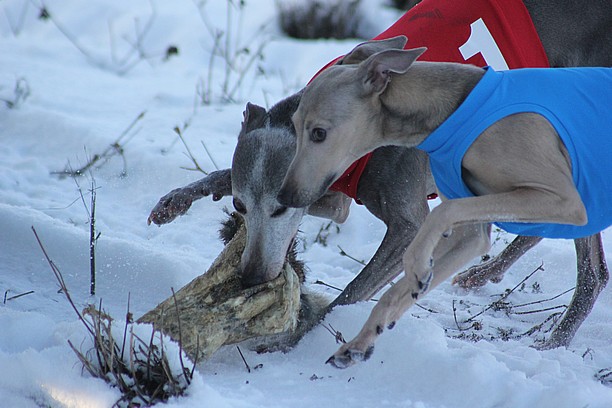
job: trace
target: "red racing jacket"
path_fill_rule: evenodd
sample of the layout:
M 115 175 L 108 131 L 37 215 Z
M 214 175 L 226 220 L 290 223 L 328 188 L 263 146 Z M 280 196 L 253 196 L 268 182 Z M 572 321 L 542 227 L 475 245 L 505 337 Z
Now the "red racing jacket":
M 402 17 L 385 31 L 373 39 L 378 40 L 404 35 L 408 39 L 405 49 L 427 46 L 427 50 L 419 59 L 423 61 L 464 63 L 480 66 L 490 66 L 498 71 L 510 69 L 530 67 L 549 67 L 549 62 L 529 14 L 521 0 L 472 0 L 468 1 L 444 0 L 424 0 L 405 13 Z M 360 204 L 357 190 L 359 180 L 372 153 L 369 153 L 350 166 L 341 177 L 333 183 L 329 190 L 343 192 Z M 336 63 L 341 56 L 324 67 L 319 72 Z

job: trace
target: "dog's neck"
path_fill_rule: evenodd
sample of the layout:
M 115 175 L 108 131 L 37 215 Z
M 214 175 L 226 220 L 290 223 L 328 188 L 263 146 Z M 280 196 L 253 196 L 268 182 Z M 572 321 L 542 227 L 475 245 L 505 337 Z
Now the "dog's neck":
M 385 91 L 381 94 L 380 98 L 383 115 L 382 131 L 385 141 L 390 144 L 412 147 L 419 144 L 455 111 L 484 75 L 484 70 L 475 66 L 451 63 L 441 63 L 415 62 L 406 73 L 393 76 Z

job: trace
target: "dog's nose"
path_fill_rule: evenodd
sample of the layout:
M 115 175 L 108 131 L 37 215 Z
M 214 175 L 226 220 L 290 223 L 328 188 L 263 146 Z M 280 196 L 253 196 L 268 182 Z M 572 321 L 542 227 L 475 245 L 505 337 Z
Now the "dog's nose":
M 242 274 L 240 278 L 241 285 L 243 289 L 247 289 L 253 287 L 263 284 L 275 279 L 275 277 L 269 278 L 268 277 L 254 274 Z
M 243 271 L 240 277 L 241 284 L 243 289 L 247 289 L 256 286 L 260 284 L 265 283 L 265 280 L 260 277 L 250 273 L 244 273 L 244 271 Z

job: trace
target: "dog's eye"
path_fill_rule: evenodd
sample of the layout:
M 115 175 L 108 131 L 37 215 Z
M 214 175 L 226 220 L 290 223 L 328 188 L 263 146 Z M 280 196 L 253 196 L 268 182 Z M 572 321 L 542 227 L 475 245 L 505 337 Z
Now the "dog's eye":
M 271 214 L 271 217 L 278 217 L 282 215 L 287 211 L 287 207 L 285 206 L 281 206 Z
M 319 143 L 324 141 L 326 137 L 326 130 L 322 128 L 314 128 L 311 132 L 310 138 L 312 142 Z
M 245 215 L 247 211 L 245 205 L 238 199 L 234 198 L 233 201 L 233 205 L 236 211 L 241 214 Z

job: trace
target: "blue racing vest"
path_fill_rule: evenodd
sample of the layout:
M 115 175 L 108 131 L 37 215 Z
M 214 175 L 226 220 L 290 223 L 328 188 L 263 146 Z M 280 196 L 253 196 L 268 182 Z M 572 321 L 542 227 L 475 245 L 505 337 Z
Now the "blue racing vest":
M 555 129 L 567 149 L 571 160 L 573 180 L 586 208 L 589 223 L 583 226 L 565 224 L 500 222 L 495 224 L 513 234 L 554 238 L 578 238 L 592 235 L 612 225 L 612 68 L 587 68 L 521 69 L 497 72 L 488 67 L 483 77 L 457 110 L 417 147 L 428 153 L 433 176 L 440 192 L 450 199 L 475 196 L 463 181 L 461 174 L 461 163 L 466 151 L 481 133 L 497 121 L 512 114 L 530 112 L 539 114 L 546 118 Z M 496 163 L 489 163 L 493 171 Z

